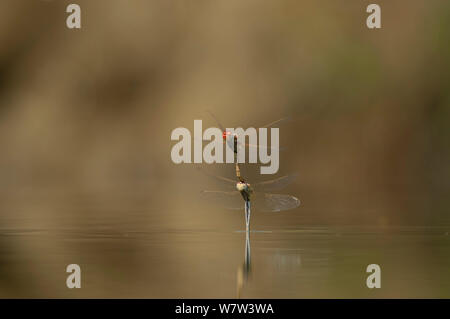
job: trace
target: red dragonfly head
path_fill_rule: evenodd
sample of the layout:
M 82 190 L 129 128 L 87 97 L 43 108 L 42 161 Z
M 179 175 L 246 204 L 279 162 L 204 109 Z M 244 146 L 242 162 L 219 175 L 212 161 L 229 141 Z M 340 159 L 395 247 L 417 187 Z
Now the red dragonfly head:
M 226 140 L 227 140 L 228 137 L 231 136 L 231 132 L 229 131 L 224 131 L 222 134 L 223 139 Z

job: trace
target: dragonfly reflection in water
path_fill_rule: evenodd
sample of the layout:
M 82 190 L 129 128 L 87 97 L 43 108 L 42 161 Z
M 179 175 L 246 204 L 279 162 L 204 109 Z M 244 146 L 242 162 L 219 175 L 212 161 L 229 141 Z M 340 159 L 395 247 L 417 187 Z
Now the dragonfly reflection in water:
M 246 284 L 251 272 L 251 264 L 250 243 L 250 233 L 246 231 L 246 238 L 245 251 L 244 264 L 240 267 L 238 268 L 237 275 L 237 298 L 240 298 L 243 289 L 245 285 Z

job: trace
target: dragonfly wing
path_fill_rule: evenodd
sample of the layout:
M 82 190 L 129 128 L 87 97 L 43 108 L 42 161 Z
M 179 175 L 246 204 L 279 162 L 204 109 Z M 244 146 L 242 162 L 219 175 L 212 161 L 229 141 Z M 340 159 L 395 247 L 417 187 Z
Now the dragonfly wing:
M 227 188 L 229 188 L 235 190 L 236 184 L 237 181 L 232 179 L 221 176 L 215 175 L 210 173 L 199 167 L 197 167 L 197 169 L 207 176 L 221 182 Z
M 252 149 L 257 148 L 255 149 L 259 148 L 264 149 L 272 151 L 271 152 L 275 150 L 279 151 L 283 151 L 286 149 L 283 147 L 274 147 L 270 146 L 258 145 L 246 143 L 245 144 L 239 143 L 239 148 L 242 149 L 243 149 L 245 145 L 245 149 L 246 148 Z
M 208 112 L 211 117 L 215 120 L 220 129 L 224 132 L 225 130 L 224 126 L 223 126 L 212 112 L 208 110 L 207 112 Z
M 253 184 L 252 186 L 258 191 L 269 192 L 278 191 L 284 188 L 290 184 L 296 179 L 297 175 L 298 174 L 294 174 L 290 175 L 287 175 L 273 180 L 265 181 Z
M 297 207 L 300 205 L 300 201 L 296 197 L 289 195 L 279 194 L 259 193 L 252 196 L 251 200 L 254 204 L 255 210 L 258 211 L 273 212 L 277 212 L 292 209 Z
M 291 120 L 291 117 L 286 117 L 282 118 L 267 124 L 261 127 L 266 128 L 272 127 L 276 124 L 277 124 L 287 121 Z
M 233 137 L 229 137 L 226 139 L 226 143 L 229 148 L 234 152 L 234 139 Z
M 209 201 L 214 205 L 218 205 L 225 208 L 234 210 L 243 209 L 244 207 L 244 201 L 239 192 L 237 191 L 225 192 L 227 191 L 208 191 L 206 190 L 201 193 L 202 197 Z

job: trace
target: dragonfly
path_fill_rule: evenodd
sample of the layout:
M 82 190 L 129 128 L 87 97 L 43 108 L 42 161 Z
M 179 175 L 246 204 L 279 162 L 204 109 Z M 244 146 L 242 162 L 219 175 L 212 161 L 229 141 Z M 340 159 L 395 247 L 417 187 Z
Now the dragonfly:
M 238 178 L 238 182 L 232 179 L 225 177 L 213 175 L 203 172 L 206 174 L 213 177 L 218 180 L 225 183 L 230 188 L 234 185 L 236 189 L 227 191 L 221 190 L 202 190 L 202 196 L 215 204 L 231 210 L 238 210 L 242 209 L 242 199 L 244 199 L 245 205 L 245 211 L 246 231 L 249 232 L 250 222 L 250 212 L 251 206 L 258 211 L 267 212 L 278 212 L 293 209 L 300 205 L 300 200 L 294 196 L 285 194 L 276 194 L 271 192 L 280 190 L 287 186 L 296 178 L 296 174 L 283 176 L 269 181 L 265 181 L 252 185 L 246 182 L 240 175 L 239 165 L 236 162 L 236 174 Z
M 271 150 L 278 149 L 279 151 L 279 148 L 272 147 L 268 146 L 261 146 L 248 143 L 243 143 L 239 142 L 237 134 L 227 130 L 226 129 L 217 118 L 211 111 L 207 111 L 211 117 L 215 120 L 218 126 L 222 131 L 222 137 L 227 146 L 234 150 L 235 153 L 237 153 L 239 148 L 241 150 L 246 148 L 253 148 L 264 147 Z M 277 124 L 291 120 L 291 117 L 285 117 L 278 119 L 260 127 L 263 128 L 268 128 L 272 127 Z

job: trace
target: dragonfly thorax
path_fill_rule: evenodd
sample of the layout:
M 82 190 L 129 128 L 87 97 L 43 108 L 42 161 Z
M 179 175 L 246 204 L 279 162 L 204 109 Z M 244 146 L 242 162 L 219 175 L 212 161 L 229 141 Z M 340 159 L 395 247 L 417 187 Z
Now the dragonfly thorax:
M 238 190 L 243 198 L 246 202 L 250 200 L 250 197 L 252 193 L 252 189 L 250 185 L 250 184 L 243 182 L 238 182 L 236 185 L 237 190 Z
M 236 185 L 237 190 L 241 192 L 246 192 L 250 193 L 251 191 L 250 184 L 243 182 L 238 182 Z

